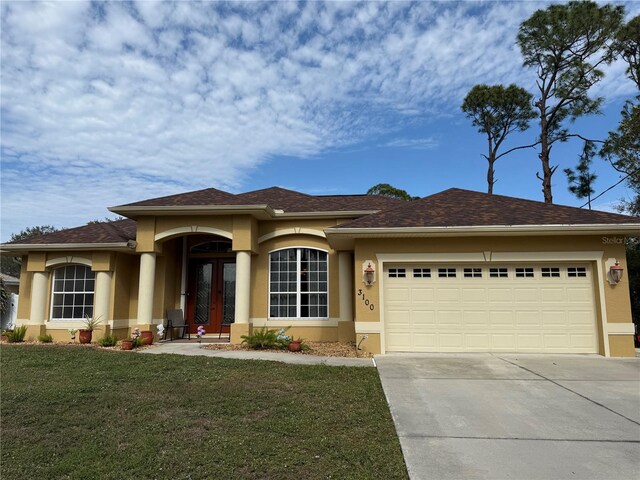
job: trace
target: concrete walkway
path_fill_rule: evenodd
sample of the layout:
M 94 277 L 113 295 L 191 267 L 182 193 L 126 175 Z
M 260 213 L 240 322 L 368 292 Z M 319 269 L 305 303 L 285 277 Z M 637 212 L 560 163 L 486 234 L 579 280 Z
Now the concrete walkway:
M 411 479 L 554 479 L 637 479 L 640 471 L 640 359 L 617 359 L 583 355 L 395 354 L 375 357 L 378 369 L 396 427 Z
M 264 351 L 234 350 L 214 350 L 201 348 L 206 344 L 190 343 L 176 343 L 175 342 L 158 344 L 152 348 L 141 350 L 139 354 L 174 354 L 192 356 L 203 356 L 232 359 L 249 360 L 275 361 L 289 364 L 310 365 L 347 366 L 352 367 L 373 367 L 374 365 L 372 358 L 356 358 L 326 357 L 310 355 L 304 355 Z

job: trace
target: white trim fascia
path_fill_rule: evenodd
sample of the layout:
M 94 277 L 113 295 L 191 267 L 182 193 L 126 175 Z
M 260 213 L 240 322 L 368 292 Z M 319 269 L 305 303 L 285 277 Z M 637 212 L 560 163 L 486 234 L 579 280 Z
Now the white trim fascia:
M 119 206 L 107 208 L 109 211 L 123 215 L 158 215 L 185 214 L 214 214 L 218 213 L 222 215 L 237 214 L 250 214 L 254 213 L 261 214 L 267 213 L 270 217 L 275 215 L 275 211 L 267 204 L 256 204 L 254 205 L 183 205 L 161 206 Z
M 468 236 L 483 235 L 489 235 L 498 233 L 517 234 L 527 234 L 536 233 L 542 235 L 551 235 L 560 233 L 567 235 L 582 235 L 602 233 L 628 232 L 635 235 L 640 234 L 640 223 L 626 223 L 624 224 L 577 224 L 529 225 L 458 226 L 448 227 L 407 227 L 385 228 L 340 228 L 332 227 L 325 229 L 325 233 L 332 236 L 371 237 L 382 236 L 399 236 L 431 234 Z
M 608 330 L 608 321 L 607 316 L 604 283 L 605 275 L 602 263 L 604 252 L 600 252 L 600 257 L 592 259 L 595 262 L 597 275 L 597 284 L 601 314 L 602 334 L 603 344 L 605 357 L 610 357 L 610 350 Z
M 62 243 L 40 244 L 5 244 L 1 246 L 0 253 L 7 251 L 27 251 L 70 250 L 110 250 L 127 251 L 131 253 L 135 253 L 132 249 L 128 248 L 126 242 L 121 242 L 117 243 Z
M 326 239 L 325 233 L 321 230 L 312 229 L 300 227 L 290 227 L 292 228 L 279 229 L 261 236 L 258 239 L 258 245 L 268 240 L 279 237 L 283 236 L 294 235 L 307 235 L 319 237 Z
M 484 262 L 485 253 L 489 253 L 490 261 L 494 262 L 501 261 L 587 261 L 594 262 L 596 266 L 597 278 L 596 286 L 600 300 L 600 309 L 602 328 L 602 332 L 596 332 L 598 337 L 602 336 L 604 348 L 604 357 L 610 357 L 609 334 L 609 325 L 607 321 L 607 317 L 604 284 L 604 275 L 602 263 L 604 251 L 575 251 L 571 252 L 481 252 L 468 254 L 460 253 L 414 254 L 409 253 L 397 254 L 375 254 L 379 264 L 378 268 L 380 272 L 378 284 L 380 309 L 380 342 L 382 355 L 386 350 L 384 320 L 384 263 L 409 262 L 413 263 L 430 262 L 461 262 L 460 258 L 469 255 L 476 258 L 480 258 L 479 262 Z M 473 262 L 477 260 L 465 260 Z
M 634 323 L 630 322 L 623 323 L 608 323 L 608 335 L 635 335 L 635 327 Z
M 276 211 L 275 218 L 297 219 L 312 218 L 351 218 L 360 217 L 380 212 L 380 209 L 376 210 L 350 211 L 327 211 L 305 212 L 284 212 Z
M 70 256 L 60 257 L 52 259 L 46 261 L 45 266 L 48 267 L 65 264 L 80 264 L 84 265 L 88 267 L 92 267 L 92 260 L 84 257 Z
M 481 262 L 485 262 L 484 254 L 481 252 L 473 253 L 412 253 L 390 254 L 375 254 L 378 261 L 382 263 L 411 262 L 411 263 L 428 262 L 471 262 L 476 263 Z
M 381 334 L 383 329 L 382 328 L 382 322 L 375 322 L 359 321 L 355 322 L 355 334 L 363 334 L 374 333 Z
M 303 319 L 278 319 L 256 318 L 251 318 L 250 323 L 255 327 L 262 327 L 285 328 L 290 326 L 293 327 L 337 327 L 339 320 L 338 318 L 318 319 L 311 319 L 307 320 Z

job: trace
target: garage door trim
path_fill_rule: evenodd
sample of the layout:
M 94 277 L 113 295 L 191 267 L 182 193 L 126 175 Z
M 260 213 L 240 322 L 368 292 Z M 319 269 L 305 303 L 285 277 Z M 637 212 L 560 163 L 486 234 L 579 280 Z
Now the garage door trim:
M 595 263 L 594 273 L 597 277 L 596 292 L 600 299 L 600 308 L 599 312 L 602 322 L 602 331 L 598 331 L 597 335 L 603 337 L 604 356 L 609 358 L 610 352 L 608 334 L 606 309 L 604 298 L 604 277 L 602 261 L 604 255 L 604 251 L 564 252 L 487 252 L 457 253 L 416 253 L 376 254 L 378 264 L 379 278 L 380 326 L 380 341 L 381 353 L 386 353 L 384 293 L 385 263 L 484 263 L 489 264 L 501 262 L 567 262 L 578 261 Z

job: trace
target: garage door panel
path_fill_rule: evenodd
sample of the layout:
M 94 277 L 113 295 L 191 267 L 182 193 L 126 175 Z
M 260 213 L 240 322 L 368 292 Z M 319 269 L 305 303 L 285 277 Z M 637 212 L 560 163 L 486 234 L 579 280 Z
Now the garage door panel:
M 567 312 L 563 310 L 546 310 L 542 312 L 542 323 L 545 328 L 551 328 L 560 326 L 562 328 L 566 328 L 568 323 L 567 316 Z
M 464 335 L 461 331 L 460 333 L 440 333 L 438 337 L 439 341 L 439 345 L 441 349 L 459 349 L 456 351 L 460 351 L 464 346 Z
M 513 299 L 513 293 L 511 288 L 497 288 L 493 287 L 488 289 L 488 295 L 490 303 L 512 303 Z
M 459 288 L 437 288 L 435 292 L 437 296 L 437 301 L 440 305 L 442 303 L 453 302 L 459 302 L 461 299 L 461 293 Z
M 429 303 L 433 302 L 435 297 L 433 288 L 414 288 L 411 292 L 411 299 L 414 304 L 426 302 Z
M 542 334 L 534 333 L 520 333 L 516 335 L 516 345 L 518 351 L 531 351 L 533 350 L 538 351 L 542 349 L 543 345 L 543 338 Z
M 415 328 L 419 328 L 422 326 L 436 326 L 436 315 L 434 310 L 423 310 L 413 309 L 410 314 L 411 322 Z
M 473 327 L 475 325 L 487 325 L 488 321 L 488 312 L 485 310 L 463 310 L 463 322 L 465 326 Z
M 462 301 L 465 303 L 473 303 L 475 302 L 486 303 L 487 297 L 487 292 L 485 288 L 462 288 Z
M 538 310 L 527 311 L 519 310 L 515 312 L 516 326 L 521 327 L 539 327 L 543 324 Z
M 588 353 L 592 351 L 597 347 L 594 336 L 588 333 L 581 334 L 579 333 L 574 333 L 569 335 L 570 340 L 570 344 L 573 348 L 578 349 L 585 349 L 589 351 L 585 353 Z
M 539 300 L 538 290 L 534 288 L 523 288 L 515 287 L 513 291 L 513 300 L 517 303 L 529 303 L 538 304 Z
M 413 340 L 413 345 L 415 350 L 430 351 L 437 351 L 437 334 L 433 333 L 429 334 L 421 333 L 415 333 Z
M 515 326 L 515 317 L 512 310 L 507 311 L 503 310 L 499 311 L 494 310 L 489 312 L 490 325 L 493 326 L 502 327 Z
M 591 305 L 593 297 L 591 289 L 587 287 L 582 287 L 580 288 L 567 288 L 566 291 L 567 302 L 572 303 L 586 305 Z
M 490 335 L 486 333 L 465 334 L 465 345 L 467 350 L 474 351 L 485 351 L 491 348 L 491 344 L 490 339 Z
M 452 327 L 450 326 L 458 327 L 462 326 L 462 312 L 459 310 L 437 310 L 437 325 L 440 327 Z
M 511 351 L 515 351 L 516 349 L 515 334 L 492 334 L 491 336 L 492 350 Z
M 406 288 L 392 288 L 388 289 L 385 293 L 385 301 L 390 303 L 397 302 L 401 302 L 405 303 L 409 301 L 410 289 Z
M 521 266 L 516 277 L 515 265 L 491 265 L 494 276 L 490 276 L 488 265 L 442 265 L 406 264 L 396 267 L 406 269 L 408 276 L 389 278 L 385 270 L 384 314 L 386 349 L 390 351 L 421 351 L 425 352 L 486 351 L 515 352 L 593 353 L 597 351 L 596 316 L 591 270 L 589 266 L 557 264 L 543 270 L 544 265 L 529 263 Z M 440 268 L 455 270 L 457 277 L 439 277 Z M 423 271 L 430 269 L 432 276 L 412 276 L 413 268 Z
M 567 312 L 568 324 L 574 327 L 584 326 L 591 327 L 595 322 L 595 317 L 593 311 L 589 310 L 577 310 L 573 311 Z
M 541 288 L 542 298 L 542 303 L 559 303 L 561 304 L 566 303 L 566 299 L 565 292 L 564 288 L 560 287 L 553 288 Z

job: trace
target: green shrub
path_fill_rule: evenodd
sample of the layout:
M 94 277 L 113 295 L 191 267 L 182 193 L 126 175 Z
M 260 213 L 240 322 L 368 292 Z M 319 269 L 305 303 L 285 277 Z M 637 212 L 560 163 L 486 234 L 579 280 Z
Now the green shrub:
M 97 343 L 101 346 L 104 347 L 111 347 L 115 346 L 117 342 L 117 338 L 114 336 L 107 335 L 99 339 Z
M 285 335 L 286 329 L 282 329 L 278 331 L 264 327 L 262 329 L 256 330 L 250 335 L 244 335 L 240 337 L 243 339 L 242 343 L 246 344 L 253 349 L 283 349 L 287 347 L 291 340 L 290 336 Z
M 16 343 L 23 342 L 27 329 L 27 325 L 22 325 L 24 326 L 16 327 L 14 330 L 7 332 L 7 341 L 10 343 Z
M 43 334 L 39 336 L 38 337 L 38 341 L 42 343 L 52 343 L 53 340 L 52 335 L 48 334 Z

